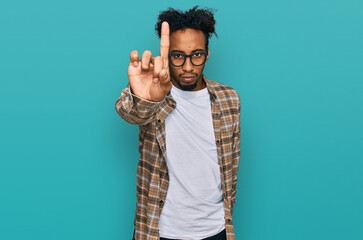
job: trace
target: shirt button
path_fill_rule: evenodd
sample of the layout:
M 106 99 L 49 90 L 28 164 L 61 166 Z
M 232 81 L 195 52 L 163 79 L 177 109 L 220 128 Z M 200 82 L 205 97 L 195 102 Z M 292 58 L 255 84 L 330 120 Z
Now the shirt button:
M 163 204 L 163 200 L 160 200 L 160 204 Z
M 217 116 L 220 114 L 216 113 L 216 117 Z
M 162 151 L 163 150 L 163 146 L 161 146 Z
M 228 222 L 231 222 L 231 219 L 227 219 Z
M 161 122 L 161 120 L 159 119 L 156 121 Z
M 219 140 L 216 141 L 218 145 L 219 141 Z

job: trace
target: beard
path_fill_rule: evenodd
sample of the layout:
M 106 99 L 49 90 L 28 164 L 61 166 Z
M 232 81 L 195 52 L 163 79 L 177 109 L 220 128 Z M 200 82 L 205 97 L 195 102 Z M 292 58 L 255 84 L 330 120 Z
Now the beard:
M 203 72 L 204 66 L 203 66 L 196 71 L 191 72 L 187 72 L 181 71 L 174 67 L 169 65 L 170 68 L 169 69 L 170 73 L 171 81 L 176 84 L 176 86 L 182 90 L 187 91 L 192 91 L 197 87 L 198 83 L 203 81 Z M 194 75 L 196 79 L 195 82 L 186 82 L 182 80 L 183 76 L 187 76 L 185 75 L 190 76 Z
M 198 81 L 195 82 L 195 83 L 188 85 L 181 84 L 181 82 L 177 79 L 176 78 L 177 85 L 178 83 L 179 88 L 185 91 L 191 91 L 195 89 L 197 85 Z
M 195 74 L 196 78 L 195 82 L 193 83 L 186 84 L 179 78 L 182 78 L 183 74 L 179 75 L 179 77 L 176 76 L 175 73 L 171 72 L 171 76 L 175 81 L 177 85 L 181 90 L 188 91 L 193 91 L 197 86 L 199 81 L 203 81 L 202 78 L 203 74 L 199 75 L 200 74 Z

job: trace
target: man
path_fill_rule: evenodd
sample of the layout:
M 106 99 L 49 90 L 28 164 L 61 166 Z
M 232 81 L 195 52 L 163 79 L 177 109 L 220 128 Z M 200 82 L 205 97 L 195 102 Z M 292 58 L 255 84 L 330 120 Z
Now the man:
M 189 240 L 194 239 L 235 240 L 232 218 L 233 207 L 235 203 L 238 166 L 240 154 L 240 99 L 236 91 L 232 88 L 208 79 L 203 74 L 204 66 L 210 56 L 208 40 L 215 31 L 215 22 L 213 12 L 208 9 L 200 9 L 196 6 L 184 12 L 170 8 L 160 13 L 156 27 L 160 40 L 160 56 L 153 57 L 150 51 L 143 52 L 140 61 L 138 51 L 131 51 L 128 72 L 129 83 L 115 103 L 116 110 L 123 119 L 130 123 L 139 125 L 139 145 L 140 157 L 137 169 L 137 202 L 135 220 L 134 240 L 177 239 Z

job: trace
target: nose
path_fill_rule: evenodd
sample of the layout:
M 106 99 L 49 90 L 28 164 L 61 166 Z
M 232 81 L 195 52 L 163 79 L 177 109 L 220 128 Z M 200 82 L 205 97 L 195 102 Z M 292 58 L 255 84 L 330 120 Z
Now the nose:
M 188 57 L 187 57 L 185 62 L 183 66 L 183 70 L 186 72 L 190 72 L 193 71 L 194 67 L 192 63 L 191 64 L 191 59 Z

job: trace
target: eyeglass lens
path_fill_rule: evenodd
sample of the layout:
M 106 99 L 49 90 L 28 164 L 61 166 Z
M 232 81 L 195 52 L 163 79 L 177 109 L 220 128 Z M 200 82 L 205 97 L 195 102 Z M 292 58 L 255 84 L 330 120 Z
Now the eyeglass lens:
M 193 65 L 202 65 L 205 61 L 206 57 L 205 54 L 199 53 L 193 53 L 191 57 L 191 61 Z M 186 59 L 186 56 L 182 54 L 174 54 L 172 55 L 171 55 L 170 59 L 173 65 L 180 66 L 184 64 Z

